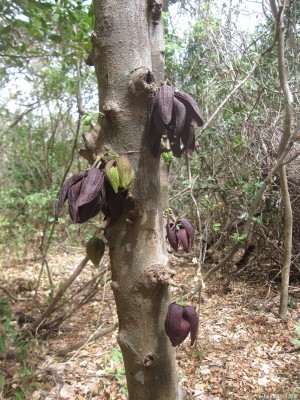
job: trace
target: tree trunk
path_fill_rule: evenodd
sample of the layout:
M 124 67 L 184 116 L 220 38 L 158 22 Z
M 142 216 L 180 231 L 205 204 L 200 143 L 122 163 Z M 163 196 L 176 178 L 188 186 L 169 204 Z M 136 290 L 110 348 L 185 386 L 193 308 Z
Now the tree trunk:
M 284 8 L 282 2 L 279 2 L 280 6 L 278 7 L 275 0 L 270 0 L 270 4 L 272 12 L 278 26 L 278 70 L 280 85 L 284 95 L 285 101 L 285 109 L 283 133 L 279 144 L 278 157 L 282 155 L 292 134 L 292 123 L 293 113 L 292 109 L 293 97 L 289 88 L 286 68 L 284 32 Z M 288 301 L 288 294 L 292 248 L 292 237 L 293 217 L 286 170 L 284 164 L 279 171 L 281 193 L 284 207 L 284 251 L 283 264 L 281 272 L 281 292 L 279 313 L 281 318 L 286 319 L 287 315 Z
M 148 149 L 145 131 L 149 99 L 153 94 L 155 85 L 152 73 L 154 67 L 156 77 L 163 78 L 163 45 L 161 12 L 158 1 L 153 1 L 153 6 L 145 0 L 120 1 L 116 0 L 94 0 L 95 12 L 95 31 L 92 38 L 93 43 L 94 61 L 98 82 L 101 112 L 105 115 L 99 119 L 99 136 L 96 141 L 98 155 L 108 151 L 129 157 L 136 175 L 122 215 L 116 223 L 107 225 L 105 232 L 109 244 L 112 278 L 112 286 L 116 303 L 119 322 L 118 340 L 124 359 L 129 396 L 130 400 L 174 400 L 182 398 L 178 383 L 175 359 L 175 351 L 164 331 L 164 322 L 170 301 L 169 280 L 174 273 L 169 268 L 169 261 L 166 254 L 161 203 L 160 176 L 160 164 L 158 159 L 152 157 Z

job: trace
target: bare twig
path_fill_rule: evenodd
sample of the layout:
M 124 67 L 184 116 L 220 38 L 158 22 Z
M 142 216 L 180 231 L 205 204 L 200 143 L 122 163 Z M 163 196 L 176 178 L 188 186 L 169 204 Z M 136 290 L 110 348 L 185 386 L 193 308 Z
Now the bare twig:
M 12 294 L 9 290 L 2 286 L 0 286 L 0 290 L 4 291 L 8 296 L 10 298 L 14 301 L 27 301 L 31 299 L 28 298 L 22 298 L 14 296 L 14 294 Z
M 252 67 L 244 79 L 237 84 L 225 98 L 212 114 L 204 125 L 201 129 L 200 134 L 202 134 L 208 127 L 219 113 L 222 109 L 224 106 L 237 91 L 245 84 L 254 73 L 259 65 L 259 64 L 261 60 L 266 54 L 272 50 L 276 43 L 278 39 L 278 32 L 277 23 L 276 25 L 276 31 L 272 43 L 258 55 L 256 60 Z M 278 18 L 280 18 L 280 14 L 279 12 Z
M 105 329 L 101 330 L 98 333 L 97 331 L 89 337 L 84 339 L 77 343 L 66 348 L 60 350 L 55 353 L 54 355 L 59 356 L 64 356 L 68 353 L 79 349 L 85 345 L 87 343 L 93 340 L 95 340 L 113 331 L 118 327 L 118 323 L 116 323 L 112 325 Z
M 28 330 L 33 331 L 33 332 L 37 331 L 40 325 L 47 317 L 51 315 L 54 310 L 56 305 L 62 297 L 68 288 L 78 276 L 82 271 L 86 265 L 89 259 L 87 256 L 86 256 L 77 267 L 73 273 L 65 282 L 61 287 L 52 301 L 40 317 L 33 324 L 29 326 Z
M 264 180 L 255 198 L 251 208 L 244 226 L 243 233 L 247 239 L 253 222 L 253 218 L 263 195 L 271 179 L 282 166 L 283 163 L 286 156 L 292 147 L 294 143 L 294 137 L 299 130 L 299 127 L 297 126 L 294 133 L 291 138 L 286 145 L 284 150 L 276 162 L 276 163 Z M 205 274 L 203 278 L 203 282 L 200 282 L 194 289 L 182 298 L 185 299 L 196 294 L 202 290 L 203 284 L 205 282 L 209 279 L 211 275 L 220 269 L 230 261 L 234 255 L 238 250 L 244 243 L 243 241 L 238 241 L 233 245 L 223 259 L 219 263 L 215 265 Z

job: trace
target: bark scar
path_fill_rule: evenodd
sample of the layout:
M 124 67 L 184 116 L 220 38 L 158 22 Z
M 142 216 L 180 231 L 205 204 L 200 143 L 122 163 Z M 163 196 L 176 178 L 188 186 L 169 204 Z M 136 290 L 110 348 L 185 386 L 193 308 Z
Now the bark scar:
M 153 74 L 149 68 L 145 66 L 141 66 L 136 68 L 131 72 L 129 82 L 129 90 L 132 95 L 139 97 L 144 96 L 148 97 L 153 96 L 156 90 L 155 78 Z
M 139 284 L 147 288 L 152 289 L 157 287 L 158 286 L 167 286 L 170 284 L 170 280 L 175 276 L 175 271 L 169 268 L 164 265 L 158 264 L 154 264 L 152 265 L 151 265 L 143 271 L 139 279 Z

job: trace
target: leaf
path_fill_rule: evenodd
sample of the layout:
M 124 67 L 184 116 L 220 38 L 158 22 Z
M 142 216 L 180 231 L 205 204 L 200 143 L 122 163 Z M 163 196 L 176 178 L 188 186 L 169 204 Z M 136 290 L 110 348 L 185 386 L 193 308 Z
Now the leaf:
M 91 238 L 86 244 L 86 251 L 87 255 L 92 262 L 95 266 L 98 266 L 104 254 L 105 248 L 105 246 L 104 241 L 98 238 Z
M 167 151 L 162 153 L 162 157 L 165 162 L 168 166 L 170 165 L 172 161 L 173 155 L 172 151 Z
M 90 124 L 93 119 L 92 115 L 87 115 L 89 114 L 85 115 L 82 117 L 82 121 L 83 125 L 87 126 L 90 125 Z
M 62 41 L 62 37 L 60 35 L 52 33 L 52 34 L 47 35 L 49 36 L 49 40 L 50 39 L 55 43 L 61 43 Z
M 119 175 L 119 185 L 120 187 L 125 189 L 129 189 L 133 180 L 135 175 L 131 165 L 127 157 L 123 156 L 122 156 L 117 159 L 117 168 Z
M 156 100 L 155 102 L 159 112 L 159 114 L 164 124 L 167 125 L 169 124 L 172 118 L 173 103 L 174 95 L 174 89 L 169 85 L 163 84 L 159 89 L 156 94 L 155 98 Z
M 105 171 L 106 175 L 115 193 L 117 193 L 120 185 L 119 170 L 118 172 L 117 164 L 115 160 L 111 160 L 106 164 Z

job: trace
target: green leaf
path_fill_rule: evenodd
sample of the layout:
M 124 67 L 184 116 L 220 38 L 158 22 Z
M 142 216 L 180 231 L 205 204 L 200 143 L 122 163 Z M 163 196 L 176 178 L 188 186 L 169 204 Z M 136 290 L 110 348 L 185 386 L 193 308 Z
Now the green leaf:
M 127 157 L 123 156 L 121 156 L 116 160 L 118 173 L 119 173 L 119 187 L 121 187 L 126 190 L 129 189 L 133 180 L 135 175 L 130 163 Z
M 169 152 L 164 152 L 162 153 L 162 157 L 165 163 L 169 166 L 171 163 L 173 158 L 173 154 L 172 151 L 167 151 Z
M 49 34 L 49 40 L 50 38 L 53 42 L 57 43 L 61 43 L 62 41 L 62 37 L 60 35 L 56 34 Z
M 93 117 L 91 115 L 87 114 L 82 117 L 82 121 L 83 125 L 87 126 L 90 125 L 90 124 L 93 119 Z
M 215 231 L 219 231 L 221 228 L 221 224 L 219 223 L 215 223 L 213 226 L 213 230 Z
M 118 191 L 118 189 L 120 185 L 120 181 L 119 174 L 118 170 L 115 164 L 117 163 L 113 160 L 110 160 L 106 165 L 105 169 L 106 175 L 112 187 L 116 194 Z

